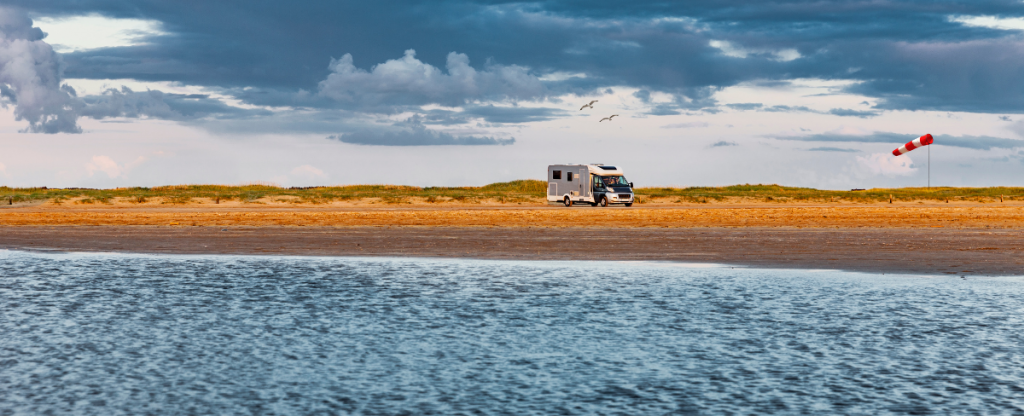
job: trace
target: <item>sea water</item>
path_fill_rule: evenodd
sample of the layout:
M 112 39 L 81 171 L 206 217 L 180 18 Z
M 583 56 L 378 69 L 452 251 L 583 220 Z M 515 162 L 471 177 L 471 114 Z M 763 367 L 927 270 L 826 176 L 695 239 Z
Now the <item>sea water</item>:
M 495 261 L 375 258 L 58 254 L 0 251 L 0 415 L 237 414 L 494 414 L 1005 414 L 1024 413 L 1024 278 L 876 275 L 831 271 L 768 270 L 656 263 Z

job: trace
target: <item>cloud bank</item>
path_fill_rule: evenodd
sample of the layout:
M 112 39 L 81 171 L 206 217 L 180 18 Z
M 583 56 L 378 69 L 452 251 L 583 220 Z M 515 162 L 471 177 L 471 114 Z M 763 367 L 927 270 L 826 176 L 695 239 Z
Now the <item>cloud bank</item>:
M 501 139 L 492 137 L 472 136 L 457 136 L 447 133 L 427 129 L 417 117 L 403 123 L 399 123 L 394 126 L 369 129 L 362 129 L 347 133 L 329 136 L 328 139 L 335 140 L 346 143 L 362 145 L 395 146 L 465 146 L 510 145 L 515 143 L 515 138 Z
M 730 111 L 803 112 L 869 119 L 889 110 L 920 110 L 985 112 L 1024 112 L 1024 77 L 1024 43 L 1018 23 L 1024 18 L 1024 3 L 1015 0 L 866 2 L 785 0 L 766 2 L 753 0 L 638 3 L 563 0 L 503 3 L 458 0 L 436 4 L 402 1 L 282 4 L 228 0 L 204 5 L 202 13 L 166 0 L 129 4 L 118 1 L 9 0 L 0 17 L 0 96 L 27 125 L 26 131 L 44 133 L 79 133 L 78 118 L 161 118 L 212 126 L 211 119 L 232 123 L 255 120 L 296 132 L 320 130 L 332 111 L 354 127 L 369 115 L 415 113 L 425 125 L 450 126 L 480 121 L 497 124 L 529 123 L 571 116 L 565 111 L 537 106 L 557 96 L 597 94 L 611 87 L 635 88 L 643 107 L 636 112 L 651 116 Z M 145 42 L 56 54 L 25 13 L 43 16 L 96 16 L 158 22 L 162 31 L 147 35 Z M 813 110 L 806 107 L 750 103 L 721 106 L 712 98 L 717 91 L 746 82 L 786 82 L 797 78 L 848 81 L 834 92 L 873 96 L 873 107 Z M 61 84 L 63 77 L 173 82 L 207 88 L 243 104 L 319 114 L 304 126 L 299 115 L 232 106 L 210 96 L 188 96 L 118 89 L 83 97 Z M 348 126 L 336 130 L 342 137 L 363 134 Z M 958 142 L 967 147 L 980 140 L 964 139 Z M 651 100 L 653 92 L 668 99 Z M 422 109 L 433 104 L 447 109 Z
M 462 105 L 474 100 L 498 101 L 507 99 L 518 100 L 534 99 L 544 96 L 545 89 L 541 82 L 524 67 L 514 66 L 491 65 L 479 71 L 470 66 L 468 55 L 452 52 L 447 55 L 446 73 L 415 58 L 415 50 L 408 49 L 402 58 L 389 60 L 375 66 L 368 71 L 354 67 L 352 54 L 345 54 L 339 60 L 332 59 L 329 67 L 332 72 L 318 86 L 319 94 L 337 101 L 362 108 L 384 106 L 437 104 L 452 107 Z
M 266 111 L 247 110 L 230 106 L 204 95 L 190 95 L 168 94 L 158 91 L 135 92 L 126 87 L 108 90 L 99 95 L 79 97 L 74 89 L 62 83 L 65 65 L 60 54 L 56 53 L 50 45 L 43 41 L 44 35 L 23 12 L 0 7 L 0 106 L 14 105 L 15 119 L 29 122 L 25 132 L 40 133 L 82 133 L 77 119 L 84 117 L 99 119 L 116 117 L 188 120 L 214 116 L 235 116 L 269 115 Z
M 523 75 L 526 67 L 543 74 L 584 74 L 545 82 L 548 91 L 585 93 L 615 84 L 680 96 L 674 105 L 658 104 L 650 114 L 668 114 L 698 103 L 707 92 L 748 81 L 814 78 L 858 81 L 847 90 L 879 98 L 879 108 L 990 112 L 1024 110 L 1019 96 L 1024 83 L 1018 75 L 1024 66 L 1019 24 L 1024 14 L 1024 4 L 1016 0 L 863 2 L 832 0 L 809 2 L 799 0 L 761 1 L 622 2 L 561 0 L 505 3 L 459 0 L 434 4 L 394 0 L 364 3 L 259 3 L 231 0 L 205 4 L 202 15 L 168 0 L 159 0 L 129 5 L 113 0 L 68 3 L 60 0 L 11 0 L 6 3 L 43 15 L 101 15 L 113 17 L 159 21 L 168 33 L 147 38 L 147 44 L 79 51 L 65 55 L 70 76 L 97 79 L 133 78 L 229 88 L 242 87 L 287 91 L 316 89 L 323 81 L 326 93 L 342 101 L 376 103 L 384 105 L 433 101 L 450 103 L 473 97 L 534 97 L 539 84 Z M 382 65 L 362 70 L 344 56 L 326 69 L 322 63 L 341 52 Z M 466 55 L 509 64 L 469 71 Z M 430 58 L 425 63 L 414 56 L 392 59 L 397 51 L 413 49 Z M 419 81 L 435 78 L 452 91 L 441 91 Z M 349 84 L 355 78 L 368 81 L 366 87 Z M 407 94 L 387 89 L 402 84 Z

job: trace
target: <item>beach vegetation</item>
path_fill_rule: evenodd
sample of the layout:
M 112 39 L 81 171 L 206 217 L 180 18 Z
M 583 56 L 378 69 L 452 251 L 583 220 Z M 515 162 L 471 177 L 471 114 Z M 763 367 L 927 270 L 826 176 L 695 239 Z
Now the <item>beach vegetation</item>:
M 701 203 L 714 201 L 719 202 L 730 200 L 744 200 L 780 203 L 789 202 L 856 202 L 867 203 L 888 201 L 891 196 L 894 200 L 905 201 L 946 201 L 997 202 L 1001 199 L 1019 201 L 1024 200 L 1024 187 L 987 187 L 983 188 L 949 187 L 879 188 L 851 190 L 822 190 L 813 188 L 780 186 L 776 184 L 760 185 L 745 184 L 741 185 L 714 187 L 662 187 L 640 188 L 635 190 L 636 194 L 649 198 Z
M 421 187 L 398 185 L 352 185 L 285 188 L 269 184 L 259 183 L 236 186 L 224 185 L 180 185 L 108 189 L 35 187 L 31 188 L 0 187 L 0 197 L 14 202 L 47 201 L 58 204 L 69 201 L 85 204 L 109 204 L 113 201 L 124 201 L 137 204 L 155 202 L 164 204 L 213 203 L 232 201 L 253 204 L 262 204 L 273 201 L 296 204 L 329 204 L 336 201 L 375 201 L 386 204 L 407 204 L 418 201 L 436 204 L 449 202 L 460 203 L 545 203 L 546 182 L 538 180 L 519 180 L 476 187 Z M 741 200 L 766 203 L 803 202 L 807 203 L 830 202 L 865 203 L 887 202 L 891 198 L 900 202 L 923 201 L 975 202 L 1024 201 L 1024 187 L 953 187 L 879 188 L 860 190 L 824 190 L 811 188 L 782 186 L 777 184 L 745 184 L 719 187 L 700 186 L 690 187 L 642 187 L 634 190 L 643 203 L 718 203 Z

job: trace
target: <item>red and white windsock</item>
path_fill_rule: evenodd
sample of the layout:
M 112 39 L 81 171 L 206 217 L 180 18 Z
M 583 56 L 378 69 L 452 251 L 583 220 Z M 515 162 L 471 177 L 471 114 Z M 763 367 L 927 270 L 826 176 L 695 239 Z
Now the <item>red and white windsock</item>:
M 909 142 L 897 149 L 892 152 L 894 156 L 899 156 L 906 153 L 911 151 L 917 148 L 929 145 L 933 143 L 933 138 L 931 134 L 927 134 Z

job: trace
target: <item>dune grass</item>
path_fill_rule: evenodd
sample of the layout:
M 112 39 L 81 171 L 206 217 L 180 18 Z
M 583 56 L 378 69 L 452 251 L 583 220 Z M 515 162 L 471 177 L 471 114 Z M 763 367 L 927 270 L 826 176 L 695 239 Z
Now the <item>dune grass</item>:
M 396 185 L 362 185 L 286 188 L 260 184 L 236 186 L 216 185 L 184 185 L 106 189 L 68 188 L 20 188 L 0 187 L 0 197 L 2 203 L 50 200 L 58 203 L 73 199 L 80 203 L 89 204 L 110 203 L 115 200 L 133 203 L 145 203 L 158 200 L 167 204 L 186 204 L 200 197 L 214 202 L 229 201 L 256 203 L 267 198 L 300 203 L 322 204 L 340 200 L 376 198 L 385 203 L 399 204 L 408 202 L 413 197 L 421 198 L 429 202 L 457 201 L 462 202 L 473 202 L 489 199 L 507 202 L 527 201 L 543 197 L 546 187 L 546 182 L 531 180 L 520 180 L 510 182 L 496 183 L 480 187 L 420 187 Z
M 291 188 L 285 188 L 262 184 L 236 186 L 214 185 L 185 185 L 107 189 L 69 188 L 65 189 L 0 187 L 0 204 L 45 200 L 60 203 L 71 200 L 85 204 L 108 204 L 114 201 L 140 204 L 144 203 L 185 204 L 200 198 L 213 202 L 234 201 L 257 204 L 267 200 L 300 203 L 321 204 L 346 200 L 376 199 L 385 204 L 407 204 L 414 198 L 426 203 L 495 201 L 505 203 L 542 202 L 547 188 L 546 182 L 537 180 L 518 180 L 477 187 L 421 187 L 394 185 L 361 185 Z M 952 187 L 875 189 L 856 191 L 840 191 L 772 185 L 747 185 L 674 188 L 659 187 L 640 188 L 636 190 L 642 201 L 683 202 L 699 203 L 732 200 L 737 198 L 767 202 L 824 202 L 828 201 L 867 202 L 887 201 L 891 196 L 900 201 L 965 201 L 986 202 L 1024 200 L 1024 188 L 1015 187 L 959 188 Z
M 889 197 L 902 201 L 963 201 L 986 202 L 998 201 L 1001 197 L 1005 200 L 1024 200 L 1024 187 L 993 187 L 977 188 L 943 187 L 921 188 L 878 188 L 854 191 L 820 190 L 812 188 L 792 187 L 776 185 L 754 185 L 746 184 L 719 187 L 655 188 L 638 188 L 637 194 L 655 198 L 668 198 L 683 202 L 700 202 L 721 201 L 732 198 L 743 198 L 768 202 L 774 201 L 783 202 L 789 201 L 812 202 L 838 201 L 859 202 L 873 202 L 888 201 Z

